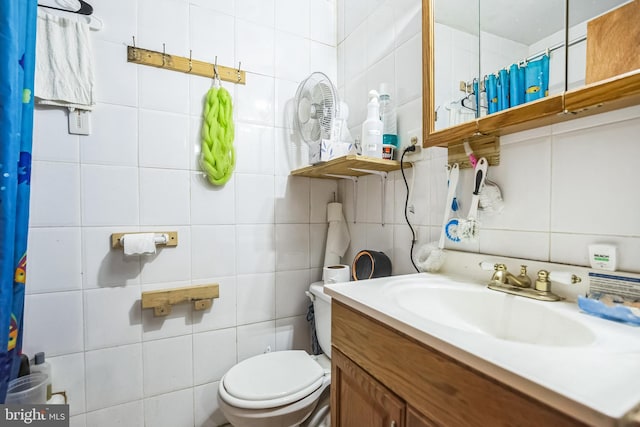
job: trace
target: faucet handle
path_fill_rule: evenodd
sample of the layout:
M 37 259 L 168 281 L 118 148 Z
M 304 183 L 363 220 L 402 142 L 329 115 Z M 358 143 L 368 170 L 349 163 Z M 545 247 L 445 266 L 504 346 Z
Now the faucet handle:
M 578 276 L 569 272 L 563 272 L 553 271 L 548 273 L 549 279 L 560 283 L 567 284 L 574 284 L 579 283 L 583 280 Z

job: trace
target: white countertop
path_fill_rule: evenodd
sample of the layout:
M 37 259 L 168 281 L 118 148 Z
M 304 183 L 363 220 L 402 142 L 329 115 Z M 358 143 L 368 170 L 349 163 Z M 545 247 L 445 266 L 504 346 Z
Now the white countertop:
M 333 298 L 354 308 L 421 342 L 447 354 L 474 368 L 546 403 L 593 425 L 614 425 L 613 419 L 621 418 L 640 403 L 640 328 L 602 319 L 582 313 L 575 302 L 543 302 L 528 300 L 535 304 L 543 304 L 545 308 L 578 322 L 593 332 L 595 339 L 585 346 L 553 346 L 524 343 L 501 339 L 484 333 L 460 329 L 407 310 L 395 303 L 388 291 L 393 288 L 395 292 L 403 286 L 421 284 L 498 293 L 477 282 L 457 280 L 447 276 L 422 273 L 362 281 L 325 285 L 325 292 Z M 502 294 L 511 299 L 524 297 Z

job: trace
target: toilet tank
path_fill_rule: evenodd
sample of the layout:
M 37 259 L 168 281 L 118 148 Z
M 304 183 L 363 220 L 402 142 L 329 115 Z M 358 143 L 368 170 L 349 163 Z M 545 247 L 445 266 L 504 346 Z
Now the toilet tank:
M 324 282 L 320 281 L 310 285 L 310 293 L 312 294 L 312 298 L 314 309 L 316 334 L 317 334 L 318 341 L 325 355 L 330 358 L 331 356 L 331 298 L 323 292 Z

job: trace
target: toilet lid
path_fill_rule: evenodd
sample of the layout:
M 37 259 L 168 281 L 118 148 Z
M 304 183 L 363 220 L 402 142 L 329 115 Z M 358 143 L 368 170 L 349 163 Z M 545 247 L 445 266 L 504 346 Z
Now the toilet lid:
M 291 350 L 268 353 L 249 358 L 239 363 L 230 369 L 222 379 L 224 389 L 233 400 L 235 405 L 240 405 L 244 407 L 272 407 L 284 405 L 295 401 L 307 396 L 322 385 L 324 373 L 323 368 L 304 351 Z

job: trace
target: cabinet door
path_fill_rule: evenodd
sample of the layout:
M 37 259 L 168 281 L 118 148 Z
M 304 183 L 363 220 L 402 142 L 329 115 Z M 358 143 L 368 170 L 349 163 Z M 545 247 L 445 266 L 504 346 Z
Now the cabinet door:
M 332 410 L 332 427 L 404 427 L 405 407 L 404 402 L 345 356 L 338 349 L 332 348 L 332 381 L 331 388 Z
M 406 427 L 440 427 L 440 425 L 434 422 L 425 416 L 416 411 L 413 407 L 407 406 L 407 416 Z

